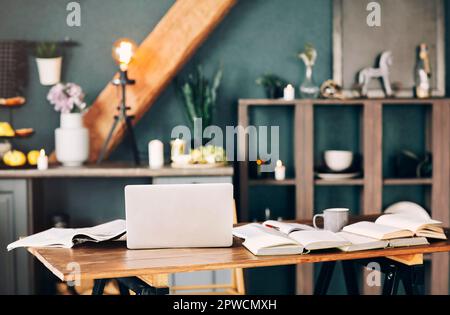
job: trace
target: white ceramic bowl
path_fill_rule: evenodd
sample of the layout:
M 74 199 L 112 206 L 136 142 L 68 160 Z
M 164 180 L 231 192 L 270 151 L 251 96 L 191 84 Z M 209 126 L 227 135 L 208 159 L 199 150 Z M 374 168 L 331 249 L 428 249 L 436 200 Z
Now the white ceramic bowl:
M 338 171 L 343 171 L 347 169 L 352 165 L 353 159 L 353 153 L 350 151 L 329 150 L 324 152 L 324 159 L 327 167 L 333 171 L 340 172 Z

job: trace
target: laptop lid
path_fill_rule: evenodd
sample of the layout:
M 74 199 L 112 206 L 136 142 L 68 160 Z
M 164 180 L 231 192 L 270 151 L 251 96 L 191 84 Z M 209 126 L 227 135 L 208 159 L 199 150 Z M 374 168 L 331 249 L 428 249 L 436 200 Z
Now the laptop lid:
M 193 247 L 227 247 L 232 245 L 233 207 L 233 186 L 229 184 L 186 184 L 184 185 L 129 185 L 125 187 L 125 200 L 127 235 L 127 247 L 131 249 Z

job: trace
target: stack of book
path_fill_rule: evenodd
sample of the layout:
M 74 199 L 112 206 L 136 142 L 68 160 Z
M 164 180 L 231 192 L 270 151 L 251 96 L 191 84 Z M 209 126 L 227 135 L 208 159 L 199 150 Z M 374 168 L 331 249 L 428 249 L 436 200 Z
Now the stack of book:
M 284 255 L 309 253 L 310 251 L 334 248 L 347 252 L 395 247 L 429 245 L 428 238 L 439 239 L 447 239 L 441 222 L 430 218 L 414 216 L 403 213 L 397 214 L 386 214 L 379 217 L 375 222 L 362 221 L 344 227 L 341 232 L 335 233 L 329 231 L 315 229 L 311 226 L 294 223 L 288 223 L 269 220 L 262 224 L 254 223 L 234 228 L 233 232 L 234 236 L 244 239 L 243 245 L 255 255 Z

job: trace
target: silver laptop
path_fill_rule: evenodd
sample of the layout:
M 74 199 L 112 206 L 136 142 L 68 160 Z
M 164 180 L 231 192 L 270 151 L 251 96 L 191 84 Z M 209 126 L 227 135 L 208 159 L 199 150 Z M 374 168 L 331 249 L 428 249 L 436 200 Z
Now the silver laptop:
M 125 197 L 127 240 L 127 248 L 132 249 L 168 248 L 185 247 L 227 247 L 232 245 L 233 205 L 233 186 L 229 184 L 189 184 L 185 185 L 130 185 L 125 187 Z

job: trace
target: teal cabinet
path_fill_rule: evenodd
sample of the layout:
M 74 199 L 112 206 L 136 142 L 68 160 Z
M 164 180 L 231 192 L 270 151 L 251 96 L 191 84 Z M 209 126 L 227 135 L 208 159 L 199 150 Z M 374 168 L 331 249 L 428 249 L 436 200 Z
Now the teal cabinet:
M 25 249 L 20 249 L 9 252 L 6 249 L 7 245 L 22 236 L 26 236 L 30 232 L 28 210 L 29 212 L 28 201 L 28 182 L 24 179 L 16 180 L 0 180 L 0 280 L 0 294 L 29 294 L 33 293 L 31 278 L 32 266 L 30 258 Z

